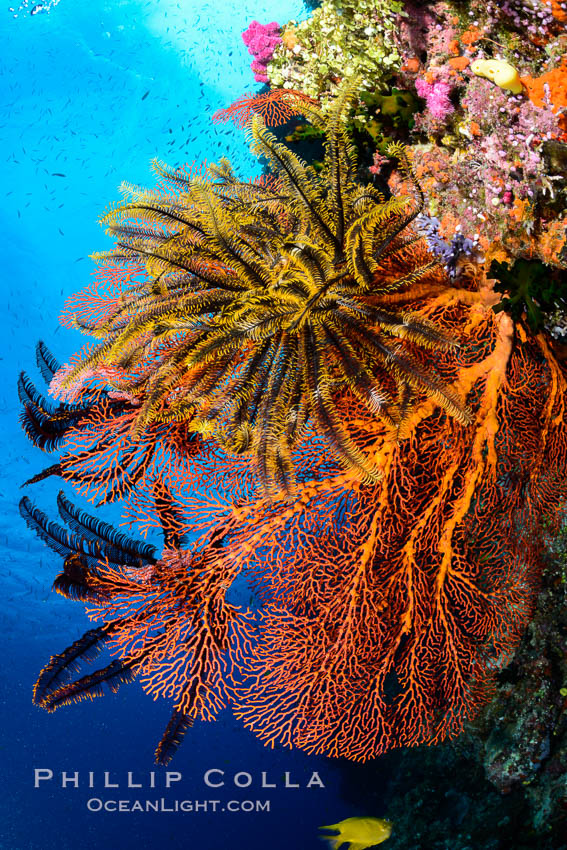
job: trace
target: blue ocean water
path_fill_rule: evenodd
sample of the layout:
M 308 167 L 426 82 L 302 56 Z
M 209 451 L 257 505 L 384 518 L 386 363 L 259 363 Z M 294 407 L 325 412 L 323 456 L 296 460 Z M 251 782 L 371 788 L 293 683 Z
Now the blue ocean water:
M 269 751 L 226 712 L 216 724 L 196 724 L 169 768 L 183 775 L 169 790 L 164 787 L 165 769 L 153 766 L 153 752 L 172 710 L 166 702 L 152 702 L 136 683 L 105 699 L 82 703 L 49 715 L 31 704 L 31 690 L 40 668 L 90 627 L 81 603 L 72 603 L 49 591 L 61 561 L 27 530 L 17 511 L 21 482 L 53 462 L 27 442 L 19 426 L 16 378 L 23 368 L 35 379 L 34 346 L 42 338 L 62 361 L 83 343 L 82 337 L 57 325 L 65 298 L 88 284 L 93 267 L 88 254 L 110 247 L 96 220 L 117 196 L 120 181 L 151 186 L 150 160 L 156 156 L 172 166 L 227 155 L 242 175 L 251 176 L 257 168 L 239 129 L 210 123 L 211 113 L 255 87 L 241 33 L 252 19 L 284 21 L 307 14 L 299 0 L 279 0 L 276 10 L 270 0 L 219 0 L 212 2 L 161 0 L 62 0 L 49 11 L 30 15 L 31 4 L 17 18 L 5 7 L 0 12 L 1 50 L 0 141 L 2 152 L 3 311 L 1 368 L 2 466 L 0 537 L 2 544 L 2 742 L 0 846 L 4 850 L 89 850 L 96 848 L 170 848 L 306 850 L 319 846 L 316 827 L 360 812 L 341 796 L 341 771 L 335 762 L 286 751 Z M 176 800 L 219 800 L 218 809 L 232 800 L 270 801 L 270 812 L 188 812 L 130 813 L 88 811 L 87 800 L 162 799 L 167 808 Z M 31 498 L 47 513 L 53 513 L 59 482 L 35 485 Z M 215 790 L 203 784 L 206 769 L 225 770 L 226 786 Z M 234 788 L 231 777 L 240 771 L 253 776 L 250 788 Z M 34 769 L 53 771 L 53 778 L 34 789 Z M 62 772 L 78 775 L 79 787 L 62 787 Z M 303 787 L 315 770 L 326 787 Z M 262 771 L 276 788 L 260 789 Z M 104 770 L 119 789 L 104 789 Z M 301 788 L 283 788 L 285 773 Z M 127 789 L 127 772 L 142 789 Z M 93 788 L 88 787 L 89 771 L 93 772 Z M 155 770 L 155 789 L 149 788 Z

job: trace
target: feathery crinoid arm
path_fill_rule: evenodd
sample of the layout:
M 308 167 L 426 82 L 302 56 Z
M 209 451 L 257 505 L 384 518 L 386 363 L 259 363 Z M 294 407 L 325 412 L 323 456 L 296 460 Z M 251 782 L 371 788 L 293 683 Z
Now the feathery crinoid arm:
M 251 149 L 256 156 L 265 158 L 290 196 L 290 207 L 300 219 L 304 221 L 304 227 L 308 232 L 312 229 L 327 250 L 334 252 L 342 250 L 333 229 L 325 202 L 325 194 L 319 178 L 313 168 L 304 162 L 283 144 L 278 142 L 276 138 L 265 126 L 260 116 L 254 115 L 248 129 L 251 139 Z
M 216 195 L 214 185 L 204 180 L 194 180 L 188 198 L 199 211 L 199 220 L 203 233 L 203 244 L 199 246 L 198 251 L 203 256 L 222 260 L 226 266 L 234 271 L 241 282 L 246 287 L 263 289 L 270 280 L 270 271 L 265 259 L 255 246 L 241 237 L 239 220 L 228 205 L 224 204 Z
M 398 220 L 393 222 L 391 227 L 386 229 L 374 246 L 375 256 L 379 258 L 389 250 L 394 241 L 414 220 L 422 210 L 425 202 L 423 191 L 414 171 L 410 152 L 406 145 L 399 142 L 393 142 L 387 146 L 387 155 L 393 159 L 397 159 L 401 173 L 405 176 L 412 186 L 416 194 L 416 203 L 400 216 Z
M 337 245 L 337 260 L 343 256 L 345 233 L 353 215 L 353 205 L 355 194 L 357 161 L 356 150 L 346 130 L 347 113 L 355 98 L 359 87 L 359 78 L 353 77 L 342 88 L 331 109 L 324 126 L 325 136 L 325 168 L 322 177 L 327 183 L 327 191 L 326 204 L 328 217 L 332 223 Z
M 377 260 L 383 245 L 397 234 L 404 218 L 404 211 L 408 203 L 408 199 L 404 197 L 393 197 L 386 201 L 375 204 L 367 211 L 356 218 L 347 230 L 345 241 L 345 252 L 349 270 L 362 291 L 372 288 L 375 282 L 376 273 L 379 267 Z
M 185 274 L 192 270 L 184 261 L 190 250 L 202 240 L 202 231 L 190 207 L 176 198 L 166 197 L 147 191 L 136 193 L 129 203 L 113 205 L 100 220 L 108 235 L 116 240 L 116 246 L 113 250 L 93 255 L 94 259 L 99 261 L 108 260 L 121 263 L 136 262 L 142 263 L 149 277 L 154 279 L 164 275 Z

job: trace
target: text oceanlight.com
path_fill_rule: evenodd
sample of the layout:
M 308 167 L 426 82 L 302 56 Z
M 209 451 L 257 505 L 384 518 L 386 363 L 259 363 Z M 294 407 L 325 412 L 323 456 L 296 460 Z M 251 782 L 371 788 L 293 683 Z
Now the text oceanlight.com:
M 87 801 L 86 806 L 90 812 L 109 812 L 130 813 L 149 812 L 166 813 L 179 812 L 186 813 L 235 812 L 255 813 L 270 811 L 270 800 L 231 800 L 224 802 L 217 800 L 167 800 L 163 798 L 151 800 L 124 800 L 92 798 Z
M 35 768 L 34 773 L 34 787 L 38 789 L 46 787 L 57 787 L 66 791 L 81 789 L 94 789 L 99 793 L 105 790 L 175 789 L 179 791 L 187 782 L 183 782 L 183 773 L 176 771 L 138 773 L 131 771 L 120 772 L 104 771 L 55 771 L 50 768 Z M 270 799 L 221 800 L 215 799 L 170 799 L 166 797 L 149 797 L 145 799 L 116 798 L 106 799 L 101 795 L 86 799 L 86 808 L 91 812 L 107 812 L 128 813 L 132 812 L 183 813 L 237 812 L 254 813 L 270 811 Z M 202 775 L 202 784 L 208 789 L 286 789 L 290 790 L 320 788 L 326 788 L 317 771 L 302 777 L 293 776 L 289 771 L 273 776 L 267 771 L 256 773 L 241 771 L 229 774 L 218 768 L 211 768 Z M 190 790 L 195 791 L 195 780 Z

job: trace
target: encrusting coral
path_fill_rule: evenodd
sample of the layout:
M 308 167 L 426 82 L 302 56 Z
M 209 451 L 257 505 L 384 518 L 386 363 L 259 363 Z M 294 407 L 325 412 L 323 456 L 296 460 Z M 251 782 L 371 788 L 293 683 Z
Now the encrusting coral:
M 267 70 L 268 79 L 272 86 L 295 89 L 319 100 L 323 111 L 327 110 L 337 92 L 340 81 L 345 78 L 360 77 L 360 88 L 368 90 L 381 86 L 400 59 L 395 39 L 396 15 L 402 11 L 403 4 L 394 0 L 324 0 L 308 19 L 299 23 L 291 22 L 283 28 L 282 43 L 276 50 Z

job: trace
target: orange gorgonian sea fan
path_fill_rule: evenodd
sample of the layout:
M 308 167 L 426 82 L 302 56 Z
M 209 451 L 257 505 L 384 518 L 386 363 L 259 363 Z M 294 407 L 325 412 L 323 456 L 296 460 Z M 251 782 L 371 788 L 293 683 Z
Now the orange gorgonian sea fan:
M 305 114 L 305 110 L 317 105 L 317 101 L 298 91 L 287 89 L 270 89 L 269 91 L 258 94 L 244 94 L 228 107 L 217 111 L 213 116 L 213 121 L 224 122 L 232 121 L 237 125 L 243 128 L 248 124 L 254 114 L 260 115 L 268 127 L 276 127 L 284 124 L 293 117 Z
M 456 734 L 489 697 L 496 672 L 511 655 L 533 608 L 546 532 L 559 518 L 567 487 L 566 378 L 547 337 L 492 309 L 499 299 L 486 280 L 449 281 L 411 226 L 411 213 L 399 206 L 386 224 L 386 236 L 373 238 L 352 262 L 365 264 L 370 274 L 336 296 L 338 304 L 358 305 L 356 330 L 368 327 L 367 304 L 376 323 L 398 328 L 388 369 L 372 347 L 363 351 L 337 330 L 322 392 L 332 399 L 335 418 L 373 474 L 346 460 L 311 406 L 288 449 L 294 492 L 267 490 L 254 451 L 235 452 L 213 427 L 195 426 L 195 411 L 172 390 L 154 420 L 135 427 L 160 362 L 176 349 L 184 327 L 119 364 L 104 358 L 132 318 L 153 330 L 152 302 L 186 278 L 167 279 L 153 228 L 122 250 L 124 267 L 145 271 L 148 279 L 123 300 L 107 308 L 114 331 L 96 364 L 97 390 L 80 383 L 75 401 L 51 408 L 26 378 L 22 381 L 23 420 L 31 437 L 61 446 L 62 458 L 44 474 L 58 474 L 98 501 L 124 497 L 130 522 L 164 532 L 162 555 L 85 514 L 61 495 L 58 509 L 67 528 L 50 521 L 26 499 L 21 508 L 27 523 L 66 560 L 54 586 L 67 597 L 85 600 L 96 627 L 47 665 L 36 684 L 35 702 L 48 710 L 116 688 L 137 677 L 150 695 L 171 700 L 174 712 L 155 756 L 166 763 L 195 719 L 211 720 L 226 704 L 264 741 L 363 761 L 395 746 L 434 743 Z M 260 235 L 254 218 L 246 252 L 233 244 L 233 267 L 225 255 L 194 262 L 204 235 L 192 233 L 188 245 L 164 227 L 162 245 L 199 281 L 243 281 L 242 256 L 254 264 Z M 110 666 L 73 680 L 83 663 L 95 657 L 105 645 L 116 658 Z M 232 588 L 244 578 L 256 594 L 256 608 L 235 606 Z M 280 365 L 265 381 L 253 382 L 257 412 L 282 373 Z M 382 407 L 368 404 L 366 376 L 372 375 L 388 401 Z M 37 358 L 45 378 L 61 370 L 42 346 Z M 245 209 L 243 190 L 227 191 L 222 196 Z M 229 362 L 214 386 L 233 386 Z M 215 333 L 214 310 L 209 311 L 209 327 L 199 321 L 200 334 Z M 286 224 L 283 207 L 275 204 L 267 214 Z M 101 298 L 96 300 L 95 332 L 101 331 Z M 349 176 L 344 164 L 337 169 L 337 187 Z M 251 191 L 250 204 L 264 198 Z

